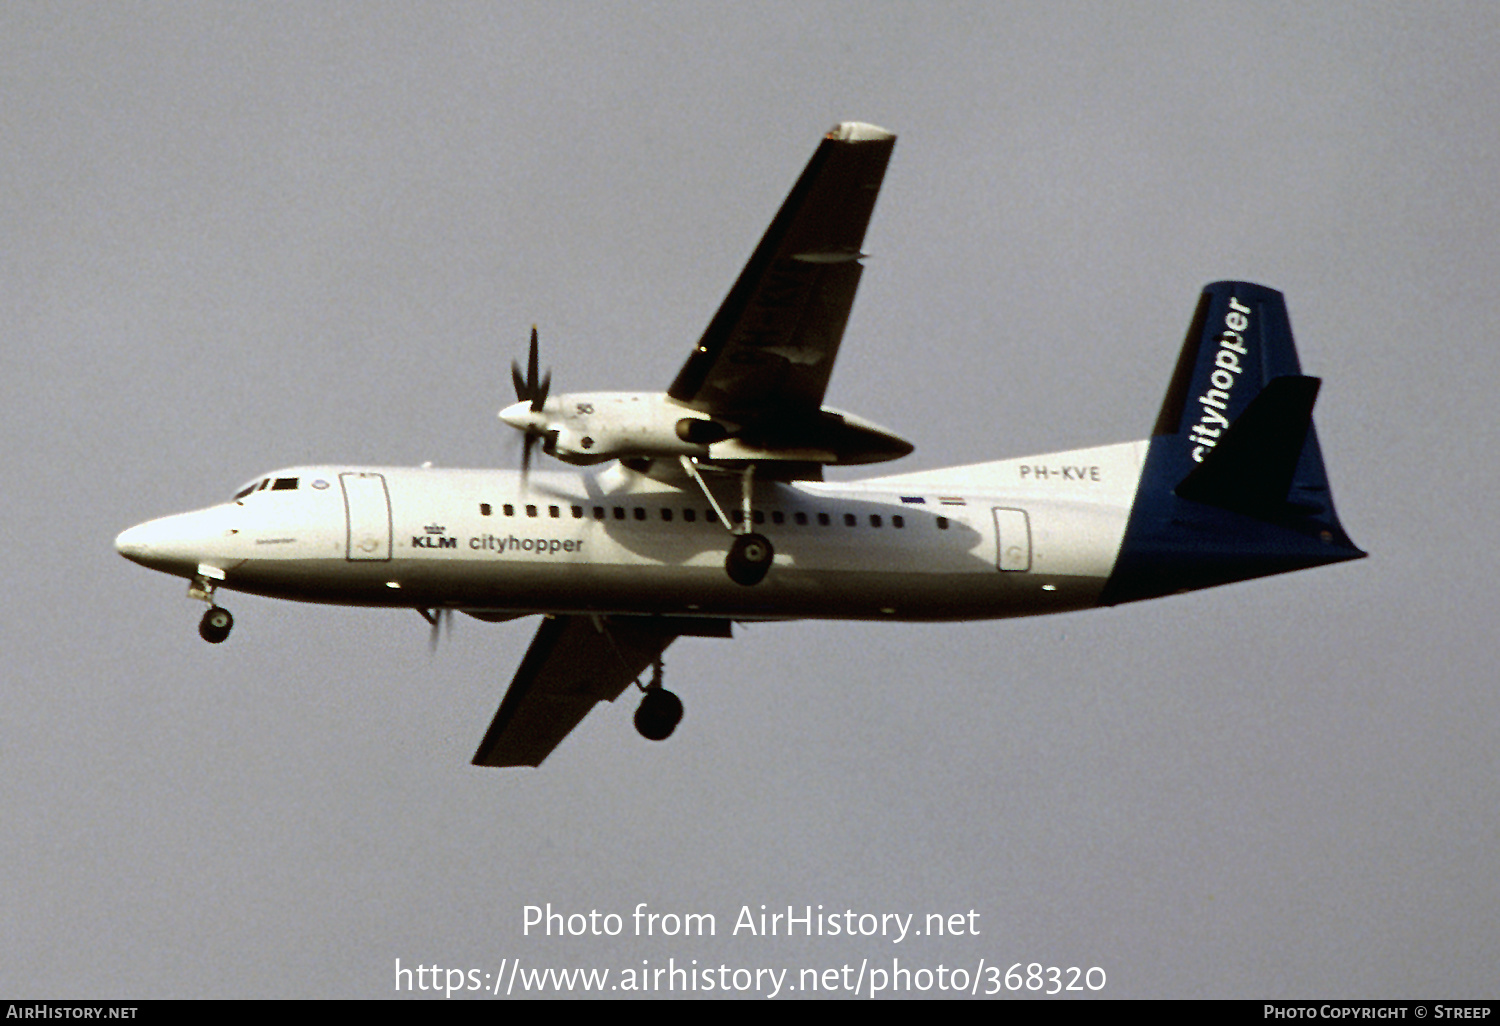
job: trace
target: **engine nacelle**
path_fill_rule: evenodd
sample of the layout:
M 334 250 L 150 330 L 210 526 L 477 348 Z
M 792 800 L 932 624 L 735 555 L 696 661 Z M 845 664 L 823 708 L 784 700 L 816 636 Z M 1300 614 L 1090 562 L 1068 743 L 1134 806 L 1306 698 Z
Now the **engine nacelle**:
M 861 418 L 828 408 L 795 423 L 735 424 L 719 420 L 675 402 L 664 393 L 571 393 L 548 398 L 540 410 L 533 410 L 529 402 L 519 402 L 499 412 L 505 423 L 542 440 L 544 452 L 568 463 L 586 465 L 616 459 L 690 456 L 725 463 L 779 461 L 827 464 L 866 464 L 899 458 L 912 451 L 911 443 Z
M 500 418 L 518 429 L 542 436 L 545 452 L 568 463 L 584 465 L 622 458 L 648 457 L 708 456 L 710 445 L 729 437 L 733 429 L 673 403 L 664 393 L 575 393 L 549 398 L 540 411 L 533 411 L 528 403 L 518 403 L 500 412 Z

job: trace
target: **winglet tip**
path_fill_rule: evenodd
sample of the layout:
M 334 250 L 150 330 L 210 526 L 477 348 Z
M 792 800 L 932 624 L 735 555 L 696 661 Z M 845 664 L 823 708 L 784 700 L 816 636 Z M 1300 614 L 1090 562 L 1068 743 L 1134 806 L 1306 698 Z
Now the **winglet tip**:
M 846 142 L 863 142 L 882 141 L 895 138 L 894 133 L 873 124 L 853 121 L 838 122 L 826 133 L 825 138 L 832 140 Z

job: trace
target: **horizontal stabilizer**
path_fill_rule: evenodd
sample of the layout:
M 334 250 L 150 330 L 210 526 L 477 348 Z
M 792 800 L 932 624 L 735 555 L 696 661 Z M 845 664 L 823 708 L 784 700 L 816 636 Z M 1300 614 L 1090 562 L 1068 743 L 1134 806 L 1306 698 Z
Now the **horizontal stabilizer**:
M 1174 491 L 1182 498 L 1269 520 L 1287 512 L 1287 499 L 1304 445 L 1321 379 L 1305 376 L 1282 376 L 1269 382 L 1212 448 L 1207 449 L 1201 463 L 1180 482 Z

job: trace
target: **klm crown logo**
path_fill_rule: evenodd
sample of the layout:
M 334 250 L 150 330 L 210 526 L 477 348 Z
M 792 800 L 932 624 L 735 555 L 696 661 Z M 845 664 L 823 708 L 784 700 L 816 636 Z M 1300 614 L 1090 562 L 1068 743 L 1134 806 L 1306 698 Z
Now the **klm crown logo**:
M 424 525 L 424 534 L 412 536 L 412 548 L 441 549 L 457 549 L 458 538 L 446 537 L 446 530 L 445 526 L 434 524 Z

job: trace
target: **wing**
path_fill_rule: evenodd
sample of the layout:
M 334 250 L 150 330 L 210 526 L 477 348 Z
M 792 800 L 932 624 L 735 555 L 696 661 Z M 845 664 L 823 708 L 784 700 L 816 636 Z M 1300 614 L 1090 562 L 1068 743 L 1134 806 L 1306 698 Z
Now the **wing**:
M 658 618 L 636 617 L 619 618 L 563 615 L 544 619 L 472 761 L 476 766 L 539 766 L 599 701 L 613 701 L 655 661 L 680 633 Z
M 667 394 L 692 408 L 741 424 L 787 424 L 816 417 L 820 409 L 861 274 L 861 247 L 896 136 L 872 125 L 850 122 L 838 124 L 824 138 Z

